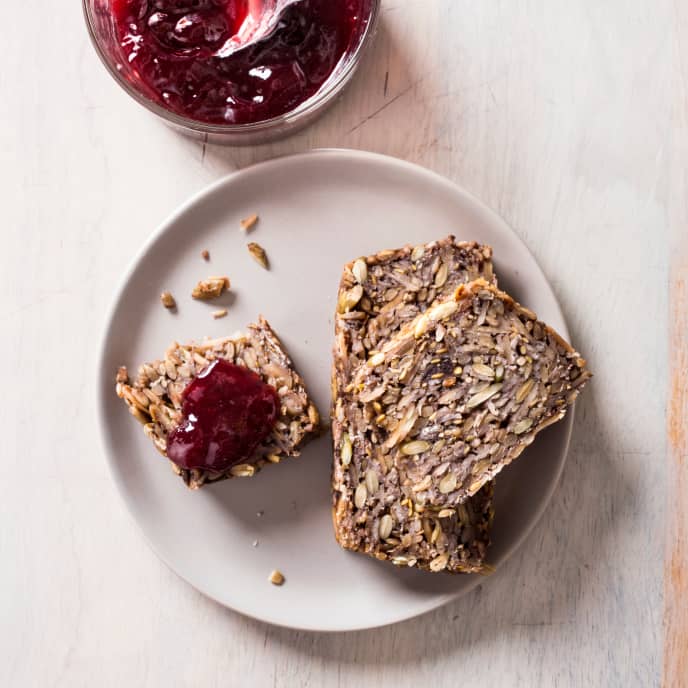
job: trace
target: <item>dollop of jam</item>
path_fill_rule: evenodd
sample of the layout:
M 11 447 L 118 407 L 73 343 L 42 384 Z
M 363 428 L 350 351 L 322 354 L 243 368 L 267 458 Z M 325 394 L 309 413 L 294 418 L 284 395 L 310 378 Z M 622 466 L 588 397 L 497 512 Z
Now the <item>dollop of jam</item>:
M 280 403 L 276 390 L 264 382 L 254 372 L 219 358 L 206 368 L 185 388 L 182 397 L 182 422 L 167 437 L 167 457 L 183 469 L 205 469 L 215 471 L 224 471 L 239 463 L 249 463 L 256 449 L 271 433 L 280 411 Z
M 233 55 L 222 57 L 222 47 L 237 31 L 247 15 L 248 0 L 111 0 L 117 38 L 124 54 L 121 72 L 150 98 L 175 113 L 200 121 L 219 124 L 239 124 L 263 121 L 289 112 L 315 94 L 327 80 L 343 57 L 355 48 L 370 13 L 370 0 L 305 0 L 288 9 L 274 33 L 256 45 Z

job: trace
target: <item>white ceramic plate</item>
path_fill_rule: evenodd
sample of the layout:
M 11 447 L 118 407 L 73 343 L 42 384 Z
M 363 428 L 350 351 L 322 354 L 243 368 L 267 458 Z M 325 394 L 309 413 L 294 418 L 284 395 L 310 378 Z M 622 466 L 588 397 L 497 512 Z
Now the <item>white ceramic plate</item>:
M 156 553 L 185 580 L 223 605 L 266 622 L 307 630 L 336 631 L 369 628 L 406 619 L 430 610 L 470 590 L 479 581 L 489 586 L 485 577 L 436 575 L 396 568 L 340 549 L 333 539 L 330 500 L 330 441 L 328 436 L 308 446 L 301 458 L 268 467 L 254 479 L 226 481 L 191 493 L 152 446 L 114 392 L 114 376 L 119 364 L 135 370 L 139 363 L 160 357 L 171 342 L 232 334 L 263 313 L 281 336 L 322 412 L 328 414 L 334 306 L 341 268 L 349 259 L 409 243 L 423 243 L 453 233 L 463 240 L 476 240 L 493 245 L 500 284 L 567 337 L 566 325 L 549 284 L 528 250 L 505 223 L 473 197 L 434 173 L 395 159 L 353 151 L 329 150 L 273 160 L 228 176 L 183 205 L 157 231 L 134 261 L 115 300 L 105 334 L 99 371 L 101 422 L 105 448 L 118 488 Z M 503 472 L 497 482 L 494 538 L 488 559 L 498 567 L 531 530 L 552 495 L 565 459 L 572 418 L 547 430 L 518 462 Z M 215 322 L 210 315 L 219 305 L 191 301 L 190 290 L 200 278 L 217 274 L 232 277 L 230 316 Z M 249 256 L 239 220 L 257 212 L 261 220 L 251 237 L 267 250 L 273 269 L 264 272 Z M 177 315 L 166 311 L 158 301 L 161 290 L 170 289 L 180 305 Z M 287 583 L 279 589 L 267 581 L 275 567 L 285 573 Z M 206 248 L 211 252 L 211 264 L 205 264 L 199 253 Z

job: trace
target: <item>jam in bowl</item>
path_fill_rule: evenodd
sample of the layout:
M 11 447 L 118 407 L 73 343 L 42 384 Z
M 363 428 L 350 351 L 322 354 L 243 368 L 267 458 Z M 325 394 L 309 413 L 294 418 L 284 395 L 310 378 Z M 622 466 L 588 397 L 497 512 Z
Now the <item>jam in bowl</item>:
M 379 10 L 379 0 L 303 0 L 289 7 L 281 18 L 276 30 L 256 44 L 234 53 L 225 48 L 247 18 L 249 0 L 84 0 L 89 28 L 101 58 L 123 87 L 139 101 L 174 125 L 199 133 L 228 135 L 232 144 L 271 138 L 306 124 L 329 103 L 351 77 L 374 30 Z

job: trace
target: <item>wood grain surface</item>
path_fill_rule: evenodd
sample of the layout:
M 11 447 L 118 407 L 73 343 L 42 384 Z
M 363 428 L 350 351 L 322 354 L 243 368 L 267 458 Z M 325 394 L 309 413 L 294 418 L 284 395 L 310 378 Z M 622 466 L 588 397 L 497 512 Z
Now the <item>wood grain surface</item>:
M 675 52 L 674 94 L 669 205 L 670 232 L 669 315 L 669 380 L 667 421 L 668 441 L 668 486 L 664 605 L 665 611 L 663 685 L 669 688 L 680 688 L 688 684 L 688 195 L 688 177 L 686 165 L 688 158 L 688 52 L 685 43 L 688 26 L 688 8 L 676 4 L 676 32 L 673 45 Z
M 122 93 L 99 64 L 84 30 L 79 3 L 14 3 L 0 42 L 0 179 L 2 183 L 0 274 L 0 359 L 3 365 L 0 444 L 0 685 L 13 687 L 232 686 L 311 688 L 454 686 L 685 686 L 688 633 L 688 461 L 686 457 L 686 333 L 688 136 L 686 110 L 688 24 L 683 4 L 669 0 L 489 0 L 385 0 L 382 24 L 374 49 L 342 100 L 310 129 L 278 143 L 243 149 L 207 145 L 181 137 L 152 118 Z M 109 477 L 96 424 L 94 385 L 97 349 L 107 307 L 129 261 L 155 226 L 185 198 L 226 173 L 263 159 L 318 147 L 351 147 L 386 153 L 424 165 L 460 183 L 500 213 L 528 244 L 556 290 L 575 341 L 596 375 L 579 402 L 571 451 L 560 485 L 542 521 L 514 557 L 470 595 L 430 615 L 380 630 L 332 636 L 283 630 L 246 619 L 205 599 L 156 560 L 128 515 Z

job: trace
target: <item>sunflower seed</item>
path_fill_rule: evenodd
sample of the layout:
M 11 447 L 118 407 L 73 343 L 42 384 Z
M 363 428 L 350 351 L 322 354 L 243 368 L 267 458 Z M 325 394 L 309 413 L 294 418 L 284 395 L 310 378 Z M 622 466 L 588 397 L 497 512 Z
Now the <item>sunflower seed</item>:
M 448 318 L 457 311 L 458 306 L 457 301 L 451 300 L 432 307 L 427 313 L 427 315 L 432 321 L 437 322 Z
M 260 265 L 267 270 L 269 269 L 269 262 L 265 251 L 262 246 L 254 242 L 250 242 L 247 246 L 249 252 L 256 262 Z
M 404 566 L 413 567 L 417 563 L 417 559 L 413 557 L 403 556 L 396 556 L 391 559 L 392 563 L 398 566 Z
M 379 485 L 378 477 L 375 471 L 371 469 L 366 471 L 365 480 L 366 489 L 368 494 L 372 496 L 378 491 Z
M 348 466 L 351 462 L 353 451 L 352 444 L 349 435 L 345 432 L 342 438 L 342 444 L 340 452 L 341 461 L 343 466 Z
M 442 527 L 439 521 L 437 521 L 433 529 L 430 540 L 431 544 L 435 544 L 438 540 L 442 532 Z
M 446 284 L 448 276 L 448 271 L 449 267 L 447 263 L 442 263 L 439 268 L 435 276 L 434 286 L 437 288 L 441 288 Z
M 355 492 L 354 501 L 355 505 L 358 509 L 362 509 L 365 505 L 368 496 L 367 492 L 366 483 L 360 483 L 357 487 Z
M 379 525 L 379 538 L 382 540 L 386 540 L 390 535 L 392 531 L 394 523 L 392 518 L 389 514 L 385 514 L 381 519 Z
M 490 367 L 486 365 L 479 363 L 473 363 L 472 370 L 476 376 L 482 379 L 491 380 L 495 378 L 495 371 Z
M 402 453 L 409 456 L 421 454 L 429 450 L 431 446 L 430 442 L 419 440 L 413 441 L 403 445 L 401 448 Z
M 448 494 L 455 490 L 457 486 L 457 478 L 456 474 L 452 473 L 447 473 L 441 480 L 439 484 L 439 489 L 440 493 L 444 494 Z
M 476 394 L 469 399 L 466 404 L 466 408 L 470 410 L 471 409 L 481 405 L 500 391 L 502 387 L 502 383 L 496 383 L 491 385 L 486 389 Z
M 359 283 L 349 290 L 344 292 L 340 296 L 338 308 L 340 313 L 348 313 L 359 303 L 363 295 L 363 288 Z
M 519 435 L 524 433 L 531 429 L 533 425 L 533 419 L 529 418 L 525 418 L 516 424 L 513 429 L 514 434 Z
M 449 555 L 446 553 L 438 556 L 430 562 L 430 570 L 434 572 L 438 572 L 443 570 L 447 567 L 449 559 Z
M 517 403 L 522 403 L 528 395 L 532 389 L 534 385 L 534 379 L 529 379 L 519 388 L 515 395 L 515 399 Z
M 240 464 L 233 466 L 230 470 L 231 475 L 235 477 L 252 477 L 255 473 L 255 466 L 248 464 Z
M 425 254 L 425 246 L 416 246 L 413 250 L 411 254 L 411 261 L 415 262 L 419 261 Z
M 385 359 L 385 354 L 381 352 L 377 352 L 371 356 L 368 360 L 368 365 L 371 367 L 376 367 L 384 363 Z
M 416 483 L 412 488 L 412 492 L 416 493 L 428 490 L 432 487 L 432 477 L 428 474 L 418 483 Z
M 367 266 L 364 260 L 359 259 L 354 262 L 352 269 L 352 272 L 354 276 L 358 283 L 362 285 L 366 282 L 368 275 L 368 271 Z

